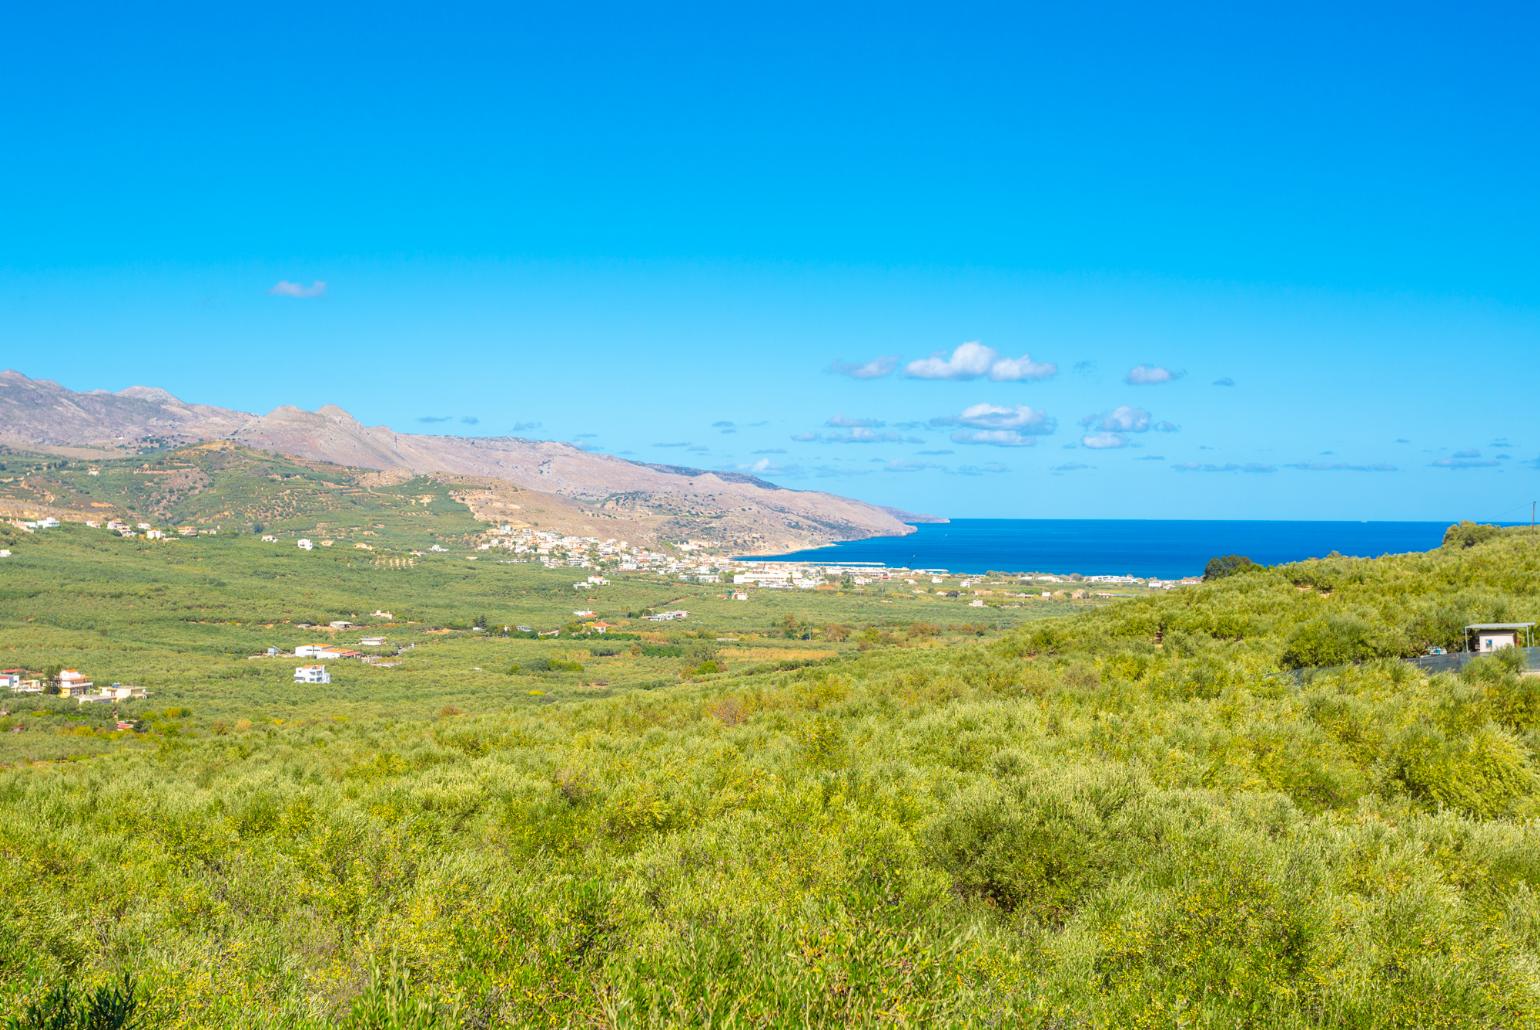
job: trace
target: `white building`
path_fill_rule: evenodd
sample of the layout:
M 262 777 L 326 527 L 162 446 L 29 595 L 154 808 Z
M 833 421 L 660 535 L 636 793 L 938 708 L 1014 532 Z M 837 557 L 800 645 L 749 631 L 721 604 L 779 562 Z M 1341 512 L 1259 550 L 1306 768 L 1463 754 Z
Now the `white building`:
M 326 666 L 317 664 L 297 667 L 294 674 L 294 682 L 309 684 L 327 684 L 331 682 Z
M 1471 643 L 1471 650 L 1483 653 L 1489 653 L 1526 644 L 1531 640 L 1534 623 L 1494 623 L 1492 624 L 1473 624 L 1466 627 L 1467 638 Z
M 314 544 L 309 538 L 302 538 L 297 541 L 297 547 L 302 550 L 306 551 L 310 551 L 314 549 Z
M 59 694 L 64 697 L 77 697 L 92 692 L 93 684 L 86 676 L 74 669 L 64 669 L 59 674 L 58 678 Z

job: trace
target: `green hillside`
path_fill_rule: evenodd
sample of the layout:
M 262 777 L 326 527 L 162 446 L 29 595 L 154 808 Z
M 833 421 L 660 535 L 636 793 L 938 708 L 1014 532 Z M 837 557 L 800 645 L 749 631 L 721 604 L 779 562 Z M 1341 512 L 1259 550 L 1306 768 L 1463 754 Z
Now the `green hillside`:
M 90 462 L 14 453 L 0 455 L 0 500 L 23 505 L 150 522 L 159 527 L 189 526 L 231 532 L 248 532 L 254 525 L 278 531 L 327 532 L 351 539 L 381 537 L 388 541 L 423 545 L 437 537 L 473 533 L 481 529 L 462 507 L 451 502 L 446 486 L 423 477 L 394 483 L 377 474 L 299 460 L 225 444 L 210 444 L 124 459 Z
M 350 1026 L 909 1024 L 1062 1026 L 1526 1026 L 1540 1024 L 1540 679 L 1523 675 L 1510 654 L 1425 677 L 1396 656 L 1455 641 L 1466 621 L 1540 619 L 1540 539 L 1520 530 L 1405 557 L 1289 565 L 1089 611 L 974 609 L 897 589 L 765 599 L 765 608 L 706 597 L 706 589 L 645 581 L 615 586 L 622 613 L 695 589 L 701 629 L 636 640 L 557 642 L 475 634 L 468 625 L 487 608 L 492 620 L 556 621 L 572 600 L 556 573 L 451 559 L 385 570 L 357 551 L 303 556 L 262 551 L 250 538 L 155 550 L 67 529 L 1 569 L 6 659 L 38 663 L 84 647 L 93 661 L 168 682 L 146 733 L 79 736 L 90 747 L 35 754 L 0 771 L 0 1005 L 133 975 L 146 1016 L 165 1025 Z M 292 623 L 387 607 L 417 647 L 392 669 L 353 667 L 322 697 L 244 654 L 308 639 Z

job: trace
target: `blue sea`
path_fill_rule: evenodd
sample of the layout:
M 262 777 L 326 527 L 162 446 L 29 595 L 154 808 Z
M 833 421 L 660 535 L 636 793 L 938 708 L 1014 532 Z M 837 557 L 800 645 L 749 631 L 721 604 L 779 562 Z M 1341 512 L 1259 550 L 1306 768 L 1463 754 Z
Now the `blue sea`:
M 1210 557 L 1239 553 L 1265 565 L 1325 556 L 1334 551 L 1349 556 L 1367 556 L 1427 550 L 1440 546 L 1447 522 L 1218 521 L 1214 520 L 961 519 L 941 524 L 921 524 L 908 536 L 872 538 L 754 560 L 876 564 L 967 573 L 994 571 L 1176 578 L 1201 574 Z

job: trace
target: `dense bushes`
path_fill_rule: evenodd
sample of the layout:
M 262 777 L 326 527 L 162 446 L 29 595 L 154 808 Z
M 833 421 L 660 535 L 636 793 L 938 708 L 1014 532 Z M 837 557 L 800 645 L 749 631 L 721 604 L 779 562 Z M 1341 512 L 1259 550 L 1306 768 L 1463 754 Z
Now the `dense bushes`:
M 981 645 L 915 650 L 877 648 L 818 668 L 707 678 L 639 694 L 416 722 L 386 719 L 290 724 L 0 773 L 0 1005 L 14 1012 L 68 975 L 96 983 L 121 967 L 140 971 L 147 1016 L 210 1025 L 935 1025 L 1287 1027 L 1528 1026 L 1540 1024 L 1539 682 L 1506 653 L 1435 678 L 1390 657 L 1441 625 L 1497 612 L 1533 618 L 1540 547 L 1524 534 L 1505 534 L 1480 546 L 1366 563 L 1342 559 L 1264 570 L 1021 630 Z
M 1473 523 L 1466 520 L 1448 527 L 1441 545 L 1446 548 L 1468 548 L 1500 536 L 1503 532 L 1502 528 L 1494 525 Z

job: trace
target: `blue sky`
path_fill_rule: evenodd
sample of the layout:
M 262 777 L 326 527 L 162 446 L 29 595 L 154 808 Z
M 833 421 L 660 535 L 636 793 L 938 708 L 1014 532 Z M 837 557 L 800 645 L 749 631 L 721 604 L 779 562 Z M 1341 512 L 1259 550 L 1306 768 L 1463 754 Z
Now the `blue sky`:
M 775 482 L 956 516 L 1525 518 L 1540 485 L 1534 366 L 1540 354 L 1540 83 L 1529 52 L 1537 17 L 1518 6 L 1288 5 L 1268 11 L 1102 5 L 699 9 L 331 6 L 16 11 L 0 44 L 6 159 L 0 163 L 0 363 L 80 389 L 158 384 L 186 398 L 253 410 L 332 403 L 399 430 L 550 437 L 644 460 L 756 472 Z

